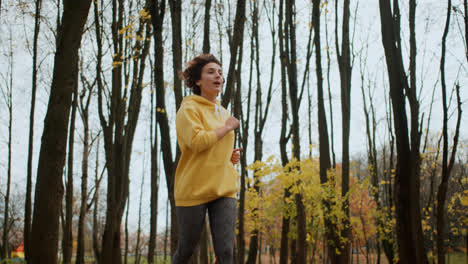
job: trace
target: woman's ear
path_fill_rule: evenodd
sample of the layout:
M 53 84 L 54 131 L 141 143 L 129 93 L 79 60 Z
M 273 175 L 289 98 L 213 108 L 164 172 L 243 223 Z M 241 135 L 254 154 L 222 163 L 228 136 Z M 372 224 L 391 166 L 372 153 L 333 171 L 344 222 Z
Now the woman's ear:
M 196 86 L 200 87 L 200 84 L 201 80 L 199 80 L 195 82 Z

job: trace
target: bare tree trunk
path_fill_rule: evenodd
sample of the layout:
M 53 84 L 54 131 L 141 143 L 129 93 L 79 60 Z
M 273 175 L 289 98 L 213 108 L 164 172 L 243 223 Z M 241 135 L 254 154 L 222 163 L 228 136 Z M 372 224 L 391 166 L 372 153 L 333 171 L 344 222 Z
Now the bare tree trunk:
M 344 0 L 342 26 L 341 51 L 339 47 L 338 34 L 338 10 L 336 7 L 335 24 L 335 33 L 336 47 L 341 83 L 341 100 L 342 122 L 342 192 L 343 204 L 342 208 L 344 212 L 345 216 L 342 221 L 343 227 L 341 234 L 342 239 L 337 241 L 341 252 L 337 257 L 337 263 L 348 263 L 350 258 L 350 240 L 351 236 L 350 221 L 349 202 L 348 198 L 350 173 L 349 148 L 350 125 L 351 103 L 351 80 L 352 72 L 351 55 L 349 33 L 350 9 L 350 0 Z M 338 0 L 335 0 L 335 6 L 337 7 Z
M 368 50 L 366 46 L 366 53 L 361 53 L 360 57 L 361 67 L 361 90 L 363 102 L 363 110 L 365 118 L 366 126 L 367 143 L 368 147 L 367 151 L 367 155 L 372 186 L 377 190 L 379 190 L 379 169 L 377 157 L 377 149 L 375 141 L 376 137 L 376 130 L 377 124 L 375 116 L 375 112 L 374 99 L 372 94 L 371 87 L 375 90 L 375 86 L 371 85 L 370 79 L 367 86 L 368 90 L 368 99 L 366 99 L 365 84 L 366 83 L 365 76 L 365 72 L 367 68 L 366 62 L 363 62 L 367 56 Z M 385 238 L 381 238 L 379 231 L 376 235 L 377 257 L 377 263 L 380 264 L 381 252 L 380 241 L 382 239 L 384 244 L 387 239 Z M 374 192 L 374 200 L 377 205 L 377 211 L 381 212 L 383 210 L 380 198 L 379 191 Z M 376 217 L 375 220 L 377 226 L 382 227 L 383 222 L 381 217 Z M 385 147 L 383 151 L 384 159 L 383 163 L 385 163 Z M 367 101 L 369 101 L 369 108 L 367 105 Z
M 205 0 L 205 7 L 204 26 L 204 30 L 203 49 L 203 53 L 209 53 L 210 51 L 210 36 L 209 38 L 210 32 L 210 17 L 211 1 L 213 0 Z
M 437 191 L 437 211 L 436 215 L 437 219 L 437 231 L 436 235 L 438 264 L 445 264 L 446 245 L 444 244 L 446 234 L 445 213 L 445 205 L 448 187 L 448 182 L 455 161 L 455 157 L 457 149 L 462 110 L 461 111 L 460 87 L 457 83 L 456 88 L 458 114 L 455 131 L 455 135 L 453 140 L 452 151 L 450 155 L 450 160 L 448 157 L 449 148 L 448 137 L 448 113 L 446 89 L 445 68 L 446 41 L 449 30 L 451 11 L 452 7 L 451 0 L 448 0 L 446 24 L 445 27 L 442 40 L 442 50 L 440 67 L 441 77 L 443 112 L 443 141 L 442 166 L 442 179 Z
M 181 19 L 182 17 L 182 0 L 170 0 L 169 3 L 171 15 L 172 31 L 172 40 L 173 62 L 174 90 L 176 101 L 176 109 L 179 109 L 180 105 L 182 101 L 182 84 L 181 79 L 177 78 L 179 73 L 182 69 L 182 29 L 181 31 L 182 23 Z
M 169 225 L 168 221 L 169 217 L 169 207 L 170 203 L 169 198 L 166 203 L 166 221 L 164 239 L 164 249 L 163 247 L 164 253 L 164 262 L 168 261 L 167 260 L 167 255 L 168 257 L 167 250 L 168 245 Z
M 314 28 L 315 35 L 314 36 L 314 41 L 316 56 L 316 68 L 318 107 L 318 130 L 319 134 L 320 176 L 320 181 L 322 185 L 328 182 L 327 171 L 331 168 L 330 153 L 327 124 L 324 104 L 322 71 L 321 58 L 320 27 L 320 0 L 313 0 L 313 19 L 312 23 Z M 332 241 L 338 241 L 337 237 L 337 231 L 331 221 L 330 216 L 325 215 L 325 226 L 326 230 L 325 237 L 325 241 L 331 240 Z M 335 246 L 327 244 L 328 260 L 332 263 L 336 263 L 336 253 Z M 322 203 L 325 211 L 330 211 L 330 201 L 326 197 Z M 330 188 L 334 188 L 332 185 Z
M 144 173 L 142 173 L 141 185 L 140 190 L 139 209 L 138 214 L 138 218 L 137 237 L 136 247 L 135 258 L 135 264 L 139 264 L 140 263 L 141 255 L 140 251 L 141 237 L 141 213 L 143 192 L 144 182 Z M 144 164 L 143 167 L 144 169 Z
M 76 1 L 64 0 L 64 7 L 63 17 L 58 36 L 58 43 L 55 57 L 52 84 L 48 108 L 44 123 L 44 128 L 38 166 L 31 239 L 30 243 L 35 245 L 30 252 L 30 263 L 48 263 L 53 264 L 57 263 L 58 239 L 59 214 L 63 191 L 62 177 L 66 151 L 66 144 L 68 129 L 66 128 L 69 120 L 72 93 L 77 83 L 78 61 L 78 50 L 80 46 L 83 29 L 88 13 L 91 2 L 90 0 Z
M 125 215 L 125 224 L 124 231 L 125 235 L 124 250 L 124 264 L 127 264 L 128 262 L 129 244 L 129 239 L 128 224 L 129 208 L 130 200 L 128 196 L 127 201 L 127 205 Z
M 388 182 L 384 188 L 384 199 L 382 199 L 383 205 L 383 209 L 387 210 L 385 220 L 392 221 L 393 215 L 390 211 L 393 206 L 394 206 L 392 185 L 393 183 L 392 174 L 396 169 L 394 163 L 394 148 L 395 141 L 392 123 L 392 112 L 391 105 L 389 101 L 385 95 L 386 115 L 386 120 L 388 129 L 389 143 L 389 156 L 387 159 L 387 152 L 384 144 L 383 155 L 383 176 L 384 180 Z M 396 235 L 394 235 L 394 231 L 390 230 L 389 232 L 384 231 L 386 236 L 390 237 L 391 239 L 384 239 L 382 242 L 383 249 L 386 256 L 388 260 L 393 261 L 395 257 L 394 242 L 397 239 L 393 239 Z M 388 168 L 386 164 L 388 159 L 389 163 Z
M 331 91 L 330 76 L 331 62 L 330 51 L 330 47 L 328 37 L 328 27 L 327 12 L 325 12 L 325 35 L 326 43 L 327 65 L 327 81 L 328 101 L 329 105 L 330 127 L 330 146 L 332 167 L 335 168 L 336 166 L 336 161 L 334 143 L 334 130 L 333 117 L 332 96 Z M 336 12 L 338 11 L 338 8 L 335 8 Z
M 397 165 L 395 179 L 395 189 L 394 189 L 396 201 L 397 235 L 399 254 L 399 258 L 402 263 L 428 263 L 423 241 L 421 222 L 419 199 L 420 195 L 419 184 L 419 145 L 420 133 L 418 123 L 418 103 L 416 95 L 415 87 L 409 87 L 404 69 L 401 51 L 400 28 L 399 22 L 400 20 L 398 1 L 393 2 L 394 6 L 391 9 L 389 1 L 380 0 L 380 15 L 382 31 L 382 40 L 384 48 L 390 85 L 390 95 L 393 108 L 395 129 L 397 146 Z M 406 91 L 411 109 L 411 143 L 408 134 L 408 125 L 405 104 L 405 95 L 404 91 Z
M 256 78 L 257 83 L 255 110 L 255 121 L 254 134 L 255 138 L 254 147 L 254 161 L 261 161 L 263 152 L 263 143 L 262 136 L 264 127 L 269 110 L 271 100 L 272 84 L 274 73 L 274 68 L 276 55 L 276 43 L 274 27 L 275 27 L 271 20 L 275 15 L 275 2 L 272 3 L 271 17 L 269 16 L 272 39 L 272 47 L 273 53 L 271 59 L 271 66 L 270 79 L 266 101 L 266 105 L 263 109 L 261 80 L 260 69 L 260 48 L 258 27 L 259 17 L 258 13 L 259 13 L 258 1 L 254 3 L 252 23 L 252 58 L 255 62 Z M 251 235 L 247 263 L 254 264 L 257 258 L 259 234 L 260 234 L 260 230 L 254 230 Z M 254 190 L 258 193 L 260 193 L 260 181 L 254 175 Z M 243 263 L 240 259 L 238 263 Z
M 286 21 L 285 28 L 286 38 L 287 72 L 289 84 L 289 94 L 291 106 L 292 120 L 292 133 L 293 155 L 295 159 L 301 160 L 300 141 L 299 116 L 300 97 L 298 89 L 297 76 L 296 35 L 295 20 L 296 14 L 296 10 L 295 0 L 286 0 L 286 11 L 285 15 Z M 297 233 L 297 251 L 290 253 L 295 255 L 297 263 L 302 264 L 306 264 L 306 221 L 305 210 L 303 202 L 302 193 L 299 192 L 295 194 Z M 301 185 L 300 181 L 294 184 Z
M 284 15 L 284 0 L 280 0 L 278 25 L 279 31 L 279 45 L 281 68 L 281 87 L 282 93 L 281 97 L 282 107 L 282 119 L 280 139 L 280 152 L 283 167 L 284 166 L 289 163 L 286 147 L 290 137 L 287 131 L 288 112 L 287 97 L 287 91 L 286 60 L 285 47 L 286 37 L 284 31 L 283 21 Z M 290 217 L 284 214 L 282 218 L 281 240 L 280 249 L 280 264 L 288 264 L 289 248 L 289 241 L 288 237 L 290 228 Z M 284 189 L 284 200 L 286 201 L 291 195 L 289 188 Z M 291 254 L 295 254 L 295 252 L 291 252 Z
M 159 175 L 158 170 L 159 166 L 158 161 L 158 142 L 157 123 L 155 119 L 156 114 L 156 109 L 154 106 L 155 91 L 154 93 L 152 89 L 151 98 L 151 111 L 150 137 L 151 145 L 151 177 L 150 218 L 150 234 L 148 248 L 148 263 L 151 264 L 154 262 L 154 252 L 156 248 L 157 224 L 158 202 L 159 180 Z M 156 22 L 157 26 L 156 27 L 153 21 L 153 34 L 162 37 L 162 28 L 161 24 L 164 13 L 164 5 L 160 6 L 161 7 L 153 6 L 158 3 L 151 0 L 150 9 L 152 17 Z M 152 81 L 155 81 L 154 69 L 156 65 L 152 65 Z M 155 44 L 159 40 L 160 42 L 160 39 L 155 38 Z M 156 10 L 156 14 L 152 13 Z
M 252 13 L 252 31 L 250 39 L 250 47 L 249 74 L 248 87 L 247 120 L 243 120 L 243 115 L 241 114 L 242 121 L 241 122 L 242 126 L 240 136 L 243 149 L 245 151 L 248 149 L 246 148 L 247 142 L 246 133 L 248 133 L 248 125 L 250 114 L 251 96 L 254 66 L 254 62 L 256 51 L 255 42 L 256 26 L 258 29 L 258 7 L 257 9 L 258 2 L 250 2 L 250 9 Z M 248 176 L 244 168 L 242 167 L 241 180 L 241 185 L 239 198 L 238 219 L 237 256 L 237 263 L 243 264 L 245 260 L 245 239 L 244 226 L 245 202 L 246 180 Z M 250 243 L 248 253 L 248 257 L 246 263 L 255 263 L 258 245 L 258 230 L 251 231 Z M 240 82 L 236 94 L 236 98 L 234 106 L 236 111 L 241 110 L 242 108 L 240 101 L 241 100 L 240 89 L 239 90 Z M 241 165 L 244 167 L 246 159 L 246 155 L 242 155 Z M 258 211 L 254 207 L 253 212 Z M 255 176 L 253 176 L 255 181 Z
M 100 122 L 104 135 L 104 146 L 108 176 L 106 222 L 102 242 L 101 264 L 121 264 L 121 243 L 120 238 L 121 232 L 120 227 L 126 203 L 129 193 L 129 171 L 134 135 L 139 116 L 143 85 L 143 80 L 146 64 L 146 59 L 149 52 L 150 42 L 150 26 L 145 16 L 139 16 L 138 27 L 135 34 L 141 37 L 134 40 L 128 39 L 124 48 L 124 34 L 120 34 L 124 24 L 124 0 L 112 1 L 112 37 L 113 53 L 117 55 L 113 59 L 111 93 L 107 99 L 108 111 L 108 118 L 105 117 L 103 108 L 104 86 L 101 74 L 102 41 L 98 24 L 96 34 L 98 46 L 97 80 L 98 92 L 98 106 Z M 131 56 L 134 60 L 126 60 L 126 58 Z M 122 82 L 122 76 L 125 76 L 125 83 Z
M 168 117 L 165 111 L 166 107 L 165 100 L 165 91 L 163 75 L 163 67 L 164 63 L 163 56 L 164 52 L 162 36 L 162 29 L 163 17 L 165 6 L 165 0 L 160 1 L 152 0 L 151 9 L 153 29 L 153 37 L 155 41 L 154 50 L 155 48 L 155 75 L 157 76 L 155 85 L 156 89 L 156 107 L 163 110 L 156 113 L 156 121 L 160 129 L 161 141 L 161 146 L 168 191 L 168 195 L 171 207 L 171 233 L 170 248 L 171 254 L 175 253 L 177 246 L 177 221 L 175 213 L 174 186 L 174 178 L 176 166 L 180 151 L 176 151 L 176 159 L 173 161 L 172 150 L 172 143 L 169 124 Z M 180 1 L 175 2 L 169 1 L 171 12 L 171 19 L 179 29 L 175 29 L 173 24 L 174 33 L 180 35 L 180 22 L 177 26 L 177 19 L 180 18 Z M 181 90 L 177 80 L 177 69 L 181 67 L 174 63 L 174 88 L 176 91 L 176 111 L 182 99 Z M 173 58 L 175 63 L 180 60 L 176 58 Z M 177 47 L 173 52 L 180 52 Z M 177 38 L 174 45 L 177 45 Z M 174 30 L 179 30 L 179 34 L 178 32 Z
M 2 92 L 6 105 L 8 109 L 8 119 L 9 117 L 8 126 L 8 154 L 7 177 L 6 190 L 5 197 L 3 230 L 2 243 L 2 247 L 1 258 L 7 258 L 10 250 L 9 247 L 8 235 L 10 230 L 9 226 L 10 224 L 9 214 L 10 214 L 9 208 L 10 200 L 11 176 L 11 162 L 12 154 L 11 156 L 12 146 L 12 131 L 13 109 L 12 92 L 13 94 L 13 74 L 14 68 L 13 45 L 11 33 L 10 34 L 10 38 L 9 67 L 9 81 L 5 80 L 7 83 L 4 89 L 3 87 L 1 92 Z
M 468 0 L 464 0 L 463 2 L 464 12 L 464 16 L 465 34 L 465 41 L 466 45 L 465 47 L 466 49 L 465 54 L 466 52 L 466 58 L 468 63 Z M 468 250 L 467 253 L 468 255 Z
M 98 215 L 99 199 L 99 191 L 98 176 L 99 158 L 100 138 L 99 136 L 97 140 L 96 153 L 95 175 L 95 199 L 94 206 L 93 219 L 92 236 L 92 240 L 94 257 L 96 260 L 100 260 L 101 256 L 101 249 L 99 248 L 99 244 L 100 244 L 98 240 L 99 227 L 97 213 Z M 96 9 L 96 4 L 95 7 Z
M 30 252 L 30 238 L 32 206 L 31 204 L 32 182 L 32 165 L 33 151 L 34 129 L 34 118 L 36 97 L 38 68 L 37 63 L 38 59 L 37 56 L 38 38 L 40 30 L 40 20 L 42 5 L 42 0 L 37 0 L 35 8 L 35 22 L 33 42 L 33 62 L 32 73 L 33 71 L 32 80 L 31 103 L 29 126 L 28 150 L 27 173 L 26 194 L 25 205 L 24 228 L 23 234 L 24 238 L 24 246 L 25 260 L 29 262 Z M 1 11 L 1 5 L 0 8 Z
M 79 106 L 80 114 L 83 124 L 83 150 L 82 163 L 81 192 L 81 196 L 80 213 L 78 223 L 77 251 L 76 254 L 76 264 L 84 264 L 85 249 L 84 245 L 85 233 L 85 225 L 84 227 L 87 212 L 91 206 L 87 204 L 88 196 L 88 190 L 87 186 L 88 182 L 88 170 L 89 148 L 89 106 L 91 101 L 93 89 L 94 84 L 89 84 L 84 76 L 82 75 L 83 92 L 80 95 L 80 102 Z M 95 197 L 98 189 L 96 186 Z
M 235 15 L 234 28 L 231 37 L 232 42 L 230 45 L 230 61 L 226 83 L 224 92 L 222 98 L 221 103 L 223 107 L 227 107 L 229 103 L 232 98 L 231 94 L 234 87 L 236 76 L 236 65 L 239 59 L 240 61 L 241 46 L 243 41 L 244 31 L 244 26 L 246 18 L 245 16 L 246 4 L 246 0 L 237 0 L 236 17 Z
M 74 192 L 73 179 L 74 143 L 75 127 L 77 104 L 77 93 L 78 86 L 77 82 L 73 92 L 73 97 L 71 115 L 69 131 L 68 154 L 67 173 L 66 182 L 65 205 L 65 217 L 62 223 L 62 227 L 63 231 L 62 240 L 63 262 L 65 264 L 70 264 L 71 262 L 73 246 L 73 234 L 72 230 L 73 226 L 73 205 L 74 201 L 73 196 Z

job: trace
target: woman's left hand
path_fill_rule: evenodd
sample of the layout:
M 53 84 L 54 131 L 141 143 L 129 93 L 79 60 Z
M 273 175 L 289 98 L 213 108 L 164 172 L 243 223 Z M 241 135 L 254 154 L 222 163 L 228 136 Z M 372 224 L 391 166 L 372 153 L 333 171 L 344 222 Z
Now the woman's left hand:
M 240 151 L 242 151 L 242 148 L 238 148 L 233 150 L 231 158 L 231 162 L 235 165 L 239 162 L 240 158 Z

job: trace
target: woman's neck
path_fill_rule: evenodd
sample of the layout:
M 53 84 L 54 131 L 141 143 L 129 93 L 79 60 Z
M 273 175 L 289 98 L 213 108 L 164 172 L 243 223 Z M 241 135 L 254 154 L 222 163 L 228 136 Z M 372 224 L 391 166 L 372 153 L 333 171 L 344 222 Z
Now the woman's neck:
M 206 99 L 211 102 L 216 103 L 216 97 L 218 96 L 206 94 L 205 93 L 201 93 L 201 96 L 205 98 Z

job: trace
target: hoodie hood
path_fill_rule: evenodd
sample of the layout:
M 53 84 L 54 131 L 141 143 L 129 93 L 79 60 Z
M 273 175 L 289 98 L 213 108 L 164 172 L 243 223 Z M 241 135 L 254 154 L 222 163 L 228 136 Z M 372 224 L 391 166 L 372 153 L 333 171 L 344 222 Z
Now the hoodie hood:
M 187 103 L 196 103 L 210 106 L 214 106 L 215 104 L 215 103 L 214 103 L 203 97 L 198 95 L 192 95 L 184 97 L 182 104 Z M 220 104 L 219 100 L 216 100 L 216 103 L 218 106 Z
M 219 100 L 216 99 L 216 103 L 214 103 L 203 97 L 198 95 L 190 95 L 183 98 L 182 105 L 187 104 L 185 105 L 190 105 L 198 107 L 208 107 L 213 108 L 213 113 L 218 117 L 224 113 L 222 112 L 224 112 Z

